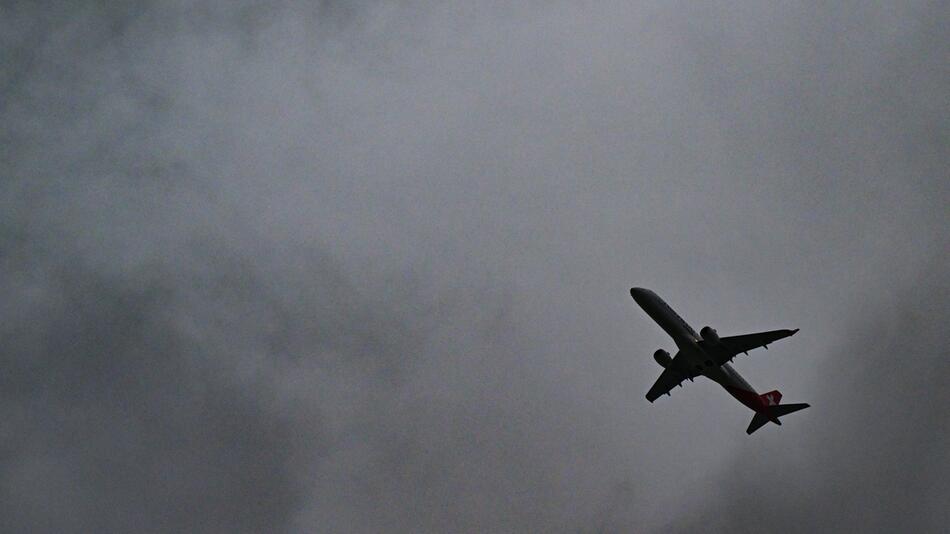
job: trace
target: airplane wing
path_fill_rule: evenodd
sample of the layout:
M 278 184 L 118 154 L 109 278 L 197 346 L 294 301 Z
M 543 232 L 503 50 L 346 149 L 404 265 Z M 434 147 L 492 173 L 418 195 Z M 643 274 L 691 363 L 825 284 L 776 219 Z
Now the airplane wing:
M 701 340 L 699 343 L 704 349 L 715 354 L 717 358 L 717 363 L 721 365 L 730 361 L 739 353 L 745 353 L 756 348 L 762 347 L 767 349 L 768 344 L 793 335 L 799 330 L 797 329 L 791 330 L 785 329 L 735 336 L 721 337 L 715 347 L 710 351 L 707 342 Z
M 675 368 L 674 362 L 669 364 L 664 370 L 645 396 L 651 403 L 664 394 L 668 394 L 675 387 L 681 384 L 683 380 L 695 378 L 699 373 L 692 371 L 688 371 L 689 375 Z M 672 361 L 675 362 L 676 358 Z

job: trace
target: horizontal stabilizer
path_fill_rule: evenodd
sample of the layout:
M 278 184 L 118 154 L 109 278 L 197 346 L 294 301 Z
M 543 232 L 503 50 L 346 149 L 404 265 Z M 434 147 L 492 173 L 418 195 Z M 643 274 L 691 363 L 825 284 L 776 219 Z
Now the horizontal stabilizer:
M 793 403 L 774 406 L 770 406 L 766 408 L 767 412 L 756 412 L 747 430 L 747 434 L 751 434 L 773 419 L 777 424 L 781 424 L 778 420 L 778 418 L 788 414 L 808 408 L 810 405 L 806 403 Z
M 747 434 L 751 435 L 754 432 L 760 428 L 769 421 L 768 416 L 761 412 L 756 412 L 747 430 Z
M 793 404 L 786 404 L 770 407 L 768 409 L 770 415 L 777 418 L 810 407 L 810 405 L 806 403 L 795 403 Z

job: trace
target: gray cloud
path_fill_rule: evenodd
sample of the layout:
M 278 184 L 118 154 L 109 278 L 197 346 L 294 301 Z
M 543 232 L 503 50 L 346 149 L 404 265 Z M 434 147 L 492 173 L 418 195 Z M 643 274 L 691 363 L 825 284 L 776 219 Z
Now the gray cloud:
M 945 396 L 939 386 L 946 293 L 946 84 L 940 67 L 948 49 L 936 4 L 804 6 L 637 4 L 527 6 L 285 2 L 264 7 L 251 2 L 199 8 L 171 3 L 85 4 L 65 10 L 22 4 L 2 8 L 0 239 L 0 529 L 14 531 L 647 531 L 743 528 L 778 530 L 933 528 L 946 521 Z M 745 436 L 749 413 L 709 384 L 698 382 L 651 406 L 642 397 L 659 371 L 648 355 L 669 342 L 629 300 L 630 285 L 652 286 L 697 327 L 712 323 L 723 333 L 801 326 L 801 335 L 738 364 L 753 384 L 814 405 L 781 428 Z
M 950 467 L 945 453 L 948 444 L 946 404 L 948 396 L 941 383 L 948 370 L 942 328 L 929 318 L 947 316 L 947 280 L 937 259 L 910 287 L 902 287 L 900 293 L 884 297 L 871 315 L 842 325 L 850 340 L 833 349 L 818 368 L 821 389 L 812 400 L 815 414 L 801 424 L 800 435 L 790 438 L 794 450 L 785 453 L 780 444 L 790 442 L 789 436 L 776 436 L 742 445 L 717 481 L 718 491 L 708 493 L 701 508 L 671 522 L 681 531 L 770 530 L 784 532 L 801 532 L 855 528 L 871 531 L 913 530 L 923 532 L 940 532 L 948 519 L 943 502 L 950 489 L 944 476 Z

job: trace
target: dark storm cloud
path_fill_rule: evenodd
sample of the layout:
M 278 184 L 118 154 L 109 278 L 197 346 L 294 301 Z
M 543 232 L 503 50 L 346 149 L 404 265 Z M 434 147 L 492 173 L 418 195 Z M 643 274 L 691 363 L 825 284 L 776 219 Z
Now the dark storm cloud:
M 0 240 L 0 529 L 14 531 L 640 531 L 690 529 L 934 528 L 946 497 L 946 397 L 937 382 L 946 369 L 937 325 L 946 323 L 946 169 L 946 84 L 940 69 L 948 47 L 935 3 L 894 7 L 635 4 L 528 6 L 347 3 L 242 3 L 201 7 L 164 3 L 91 3 L 64 10 L 20 3 L 2 9 Z M 814 405 L 781 428 L 745 436 L 749 414 L 710 384 L 698 382 L 651 406 L 642 397 L 659 371 L 648 354 L 671 343 L 629 301 L 630 285 L 653 287 L 689 320 L 727 333 L 801 326 L 801 335 L 739 364 L 752 383 Z

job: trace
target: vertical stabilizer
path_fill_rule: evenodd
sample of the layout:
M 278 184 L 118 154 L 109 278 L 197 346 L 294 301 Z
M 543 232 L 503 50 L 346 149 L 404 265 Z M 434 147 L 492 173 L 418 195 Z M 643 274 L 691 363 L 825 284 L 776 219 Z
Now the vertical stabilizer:
M 783 395 L 779 390 L 774 390 L 760 395 L 760 398 L 766 406 L 774 406 L 779 404 Z

